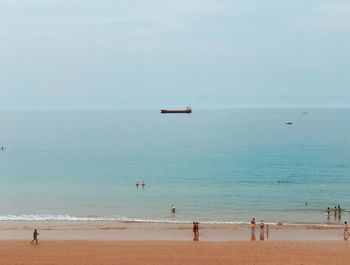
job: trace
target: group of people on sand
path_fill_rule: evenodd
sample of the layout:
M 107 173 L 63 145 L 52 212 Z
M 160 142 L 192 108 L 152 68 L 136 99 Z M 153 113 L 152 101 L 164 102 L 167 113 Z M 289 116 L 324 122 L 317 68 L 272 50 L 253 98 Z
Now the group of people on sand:
M 341 220 L 341 214 L 342 210 L 339 204 L 337 207 L 336 205 L 333 209 L 333 213 L 335 221 L 336 220 L 339 219 L 337 220 Z M 330 219 L 331 211 L 330 207 L 328 207 L 327 210 L 327 219 Z
M 192 229 L 194 234 L 193 241 L 199 241 L 199 222 L 197 222 L 193 221 L 193 229 Z
M 261 220 L 259 224 L 260 232 L 260 240 L 265 240 L 265 232 L 266 234 L 266 239 L 270 238 L 269 237 L 269 227 L 268 223 L 266 226 L 263 220 Z M 256 226 L 257 226 L 255 218 L 254 218 L 250 221 L 251 227 L 251 240 L 254 241 L 256 240 Z

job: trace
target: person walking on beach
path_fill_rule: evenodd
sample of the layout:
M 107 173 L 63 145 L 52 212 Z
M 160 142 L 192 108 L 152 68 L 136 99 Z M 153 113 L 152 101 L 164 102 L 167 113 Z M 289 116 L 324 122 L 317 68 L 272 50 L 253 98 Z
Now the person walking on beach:
M 344 240 L 348 240 L 348 238 L 350 234 L 348 225 L 346 221 L 344 223 Z
M 260 225 L 260 240 L 264 240 L 265 230 L 265 226 L 263 220 L 261 220 Z
M 33 233 L 33 240 L 31 242 L 32 245 L 35 240 L 36 244 L 37 245 L 38 245 L 38 241 L 37 236 L 40 234 L 36 231 L 38 230 L 36 228 Z
M 256 240 L 255 232 L 256 224 L 255 218 L 253 218 L 250 223 L 251 223 L 251 240 L 254 241 Z

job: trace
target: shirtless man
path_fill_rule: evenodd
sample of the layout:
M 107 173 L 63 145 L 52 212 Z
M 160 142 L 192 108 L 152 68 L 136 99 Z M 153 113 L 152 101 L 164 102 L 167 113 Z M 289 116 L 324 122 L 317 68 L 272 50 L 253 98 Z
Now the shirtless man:
M 40 234 L 36 231 L 38 230 L 36 228 L 33 233 L 33 241 L 32 239 L 31 244 L 33 244 L 34 240 L 38 246 L 38 241 L 37 236 Z
M 193 230 L 192 228 L 194 236 L 193 238 L 193 241 L 196 241 L 197 235 L 196 227 L 196 223 L 194 220 L 193 225 Z

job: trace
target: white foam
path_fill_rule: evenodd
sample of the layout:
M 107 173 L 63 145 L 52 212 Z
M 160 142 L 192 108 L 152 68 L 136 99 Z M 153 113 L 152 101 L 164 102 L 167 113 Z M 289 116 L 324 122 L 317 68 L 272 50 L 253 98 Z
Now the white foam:
M 95 216 L 90 216 L 86 217 L 66 215 L 58 215 L 48 214 L 36 215 L 0 215 L 0 221 L 106 221 L 127 222 L 150 223 L 162 223 L 185 224 L 189 224 L 193 221 L 185 220 L 173 220 L 165 219 L 161 220 L 143 219 L 124 217 L 117 217 Z M 197 220 L 204 224 L 249 224 L 246 222 L 242 222 L 220 221 L 203 221 Z

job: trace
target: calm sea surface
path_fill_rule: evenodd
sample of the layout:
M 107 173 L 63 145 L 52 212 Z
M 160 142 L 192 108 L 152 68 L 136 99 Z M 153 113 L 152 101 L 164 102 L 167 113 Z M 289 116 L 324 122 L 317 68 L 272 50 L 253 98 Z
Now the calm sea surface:
M 197 220 L 204 222 L 247 222 L 253 217 L 270 222 L 297 222 L 334 223 L 333 216 L 327 221 L 324 208 L 340 204 L 344 209 L 341 220 L 350 220 L 350 213 L 346 211 L 350 206 L 350 109 L 310 109 L 308 115 L 302 115 L 303 109 L 259 109 L 195 110 L 192 114 L 160 114 L 158 110 L 72 111 L 0 111 L 0 144 L 7 149 L 0 152 L 0 220 L 25 219 L 98 219 L 173 221 L 178 222 Z M 135 182 L 143 180 L 147 185 L 143 188 L 136 188 Z M 176 205 L 177 211 L 173 217 L 170 213 L 170 204 Z M 292 121 L 294 125 L 286 126 L 285 121 Z

